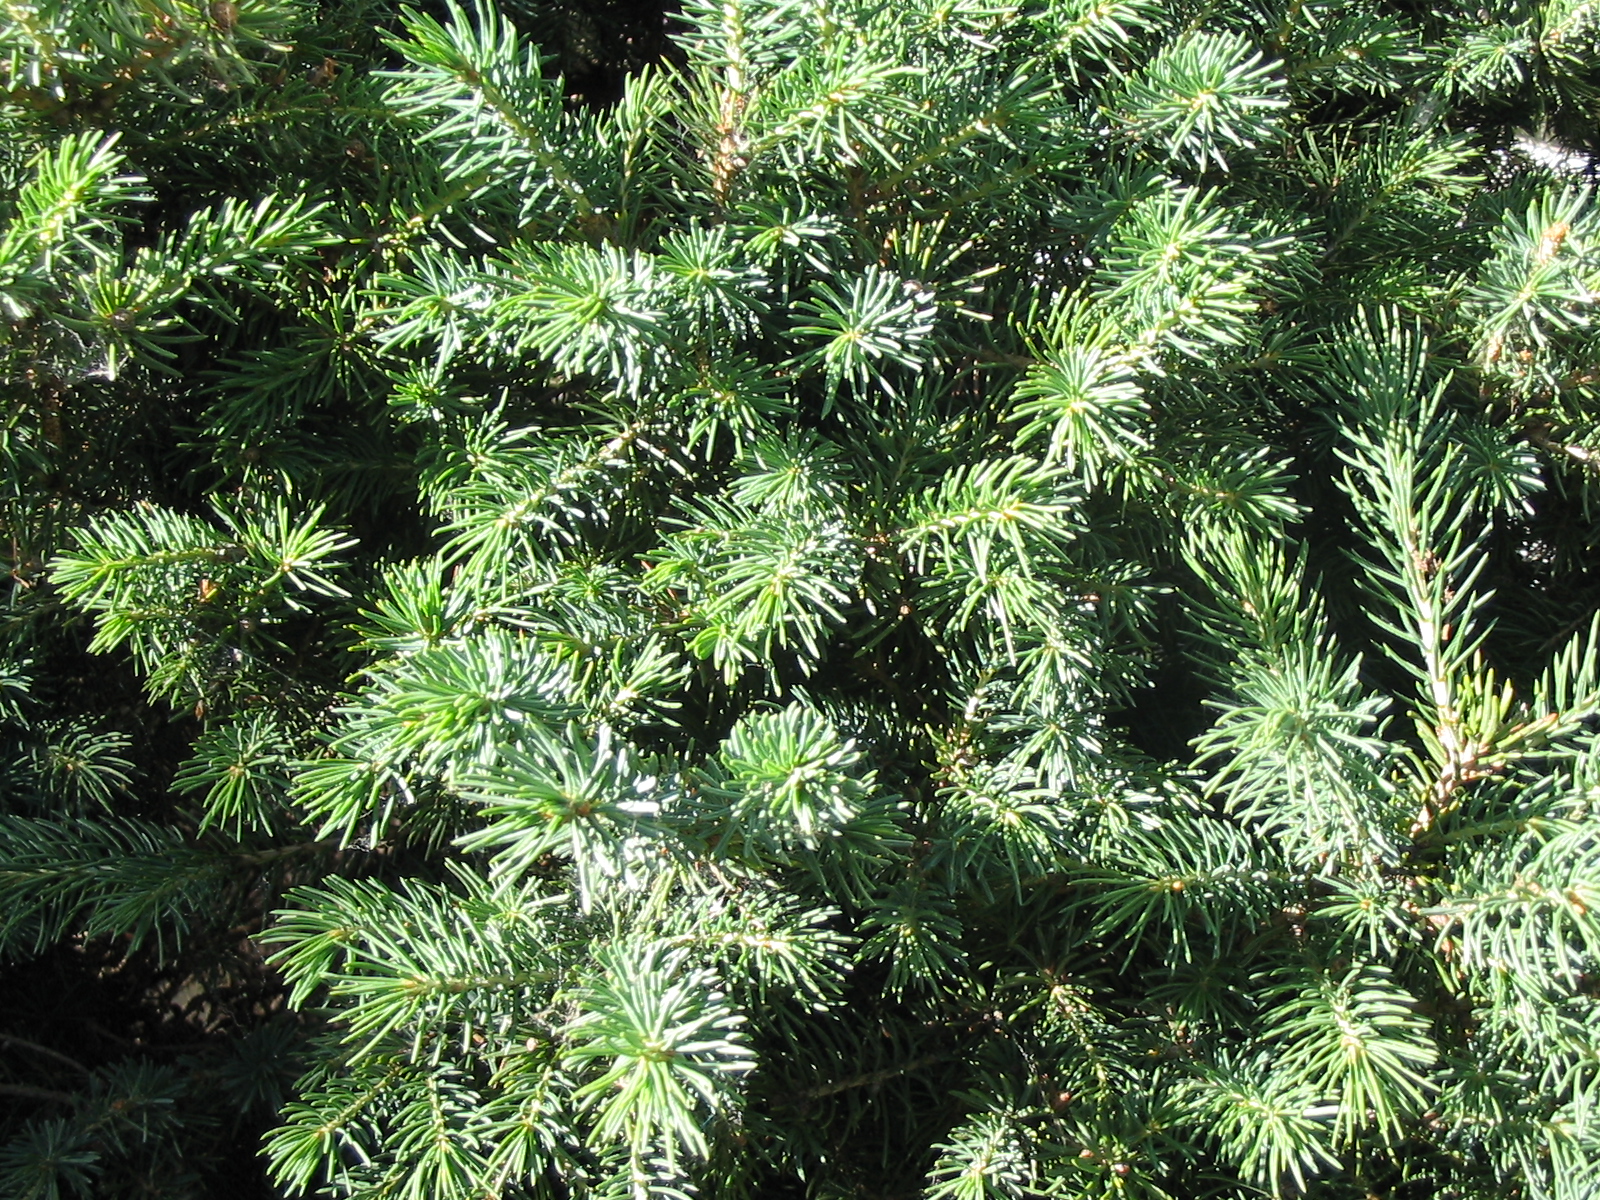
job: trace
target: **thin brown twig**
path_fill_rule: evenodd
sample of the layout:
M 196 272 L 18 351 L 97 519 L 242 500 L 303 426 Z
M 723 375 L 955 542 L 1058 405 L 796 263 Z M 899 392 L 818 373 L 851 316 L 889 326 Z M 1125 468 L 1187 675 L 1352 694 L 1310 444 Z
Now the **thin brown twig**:
M 91 1069 L 65 1054 L 34 1042 L 12 1035 L 0 1034 L 0 1044 L 28 1050 L 42 1056 L 50 1058 L 69 1066 L 86 1075 L 92 1075 Z
M 861 1087 L 869 1087 L 896 1077 L 905 1075 L 945 1060 L 949 1056 L 942 1054 L 935 1054 L 921 1057 L 899 1066 L 879 1070 L 803 1090 L 799 1094 L 802 1099 L 817 1099 Z
M 75 1105 L 79 1103 L 81 1098 L 72 1094 L 24 1085 L 0 1084 L 0 1096 L 12 1096 Z

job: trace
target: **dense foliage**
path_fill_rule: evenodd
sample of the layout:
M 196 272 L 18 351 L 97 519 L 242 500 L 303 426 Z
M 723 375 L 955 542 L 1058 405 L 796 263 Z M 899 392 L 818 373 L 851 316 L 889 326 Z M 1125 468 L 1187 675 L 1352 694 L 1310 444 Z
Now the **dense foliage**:
M 0 654 L 0 1052 L 0 1195 L 48 1198 L 302 1194 L 419 1200 L 502 1197 L 1502 1197 L 1579 1200 L 1600 1176 L 1600 645 L 1600 489 L 1600 213 L 1586 184 L 1600 136 L 1600 7 L 1590 0 L 1432 6 L 1327 0 L 690 0 L 673 20 L 619 3 L 397 6 L 377 0 L 0 0 L 0 348 L 8 390 L 0 465 L 0 539 L 10 563 Z

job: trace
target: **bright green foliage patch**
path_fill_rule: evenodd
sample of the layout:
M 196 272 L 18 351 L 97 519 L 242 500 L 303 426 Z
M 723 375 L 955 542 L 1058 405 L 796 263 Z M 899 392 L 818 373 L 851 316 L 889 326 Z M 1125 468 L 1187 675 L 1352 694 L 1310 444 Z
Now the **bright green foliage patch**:
M 1491 9 L 1320 1 L 1160 5 L 1141 0 L 690 0 L 611 98 L 573 82 L 614 38 L 615 6 L 260 0 L 0 0 L 0 351 L 11 398 L 0 434 L 0 528 L 11 568 L 0 648 L 0 944 L 19 997 L 0 1017 L 0 1193 L 22 1197 L 205 1196 L 258 1172 L 261 1194 L 412 1200 L 737 1197 L 1180 1200 L 1256 1196 L 1583 1200 L 1600 1176 L 1600 739 L 1595 470 L 1600 466 L 1600 211 L 1589 187 L 1600 145 L 1600 7 L 1568 0 Z

